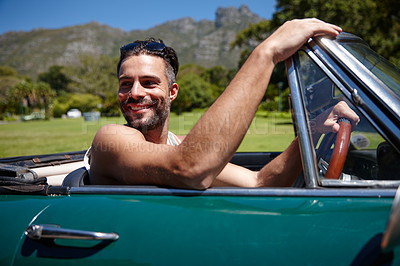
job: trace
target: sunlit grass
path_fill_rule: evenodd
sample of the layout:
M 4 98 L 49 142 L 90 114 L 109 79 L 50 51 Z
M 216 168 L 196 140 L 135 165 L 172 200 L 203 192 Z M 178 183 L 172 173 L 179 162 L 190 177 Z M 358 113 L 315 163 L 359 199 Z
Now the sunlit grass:
M 98 121 L 93 121 L 85 122 L 83 118 L 75 119 L 55 119 L 47 121 L 41 121 L 19 122 L 4 124 L 0 125 L 0 157 L 5 157 L 27 155 L 55 153 L 72 151 L 85 150 L 90 146 L 96 132 L 102 125 L 114 123 L 121 124 L 125 122 L 123 117 L 118 117 L 114 118 L 102 118 Z M 290 118 L 286 115 L 272 114 L 268 117 L 262 116 L 256 116 L 242 144 L 239 148 L 239 151 L 281 151 L 285 149 L 293 139 L 293 128 Z M 171 114 L 170 123 L 170 130 L 175 133 L 182 135 L 187 134 L 202 115 L 202 111 L 196 111 L 191 113 L 185 113 L 182 115 Z

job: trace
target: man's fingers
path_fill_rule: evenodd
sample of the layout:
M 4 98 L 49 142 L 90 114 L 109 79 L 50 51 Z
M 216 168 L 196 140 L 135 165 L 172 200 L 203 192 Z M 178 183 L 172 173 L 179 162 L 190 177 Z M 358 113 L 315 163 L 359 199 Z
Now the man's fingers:
M 271 35 L 268 39 L 268 47 L 271 48 L 273 56 L 273 60 L 275 64 L 286 59 L 299 49 L 310 37 L 317 35 L 322 35 L 337 36 L 341 32 L 341 28 L 335 25 L 327 23 L 321 20 L 314 18 L 307 19 L 296 19 L 286 22 Z
M 312 36 L 321 35 L 328 35 L 337 36 L 342 30 L 339 26 L 329 23 L 323 21 L 315 18 L 311 18 L 313 19 L 309 19 L 310 23 L 310 28 L 312 31 Z
M 335 106 L 333 110 L 334 114 L 337 118 L 340 117 L 345 117 L 350 120 L 350 121 L 352 125 L 352 129 L 356 129 L 355 128 L 358 124 L 360 120 L 358 115 L 343 101 L 342 101 L 335 105 Z

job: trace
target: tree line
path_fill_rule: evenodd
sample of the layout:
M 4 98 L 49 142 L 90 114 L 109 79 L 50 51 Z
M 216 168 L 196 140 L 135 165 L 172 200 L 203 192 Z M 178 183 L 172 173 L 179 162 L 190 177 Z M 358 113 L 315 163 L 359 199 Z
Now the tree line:
M 116 74 L 116 68 L 117 58 L 86 56 L 81 56 L 79 66 L 52 66 L 45 72 L 38 75 L 36 83 L 31 78 L 18 76 L 15 70 L 9 67 L 0 66 L 0 80 L 13 80 L 13 82 L 8 82 L 9 86 L 0 97 L 1 119 L 5 119 L 11 115 L 26 115 L 34 111 L 41 111 L 45 113 L 47 118 L 53 117 L 58 118 L 65 114 L 70 109 L 78 109 L 82 112 L 100 111 L 103 116 L 119 116 L 120 112 L 117 100 L 118 82 Z M 177 79 L 179 86 L 179 97 L 172 103 L 171 111 L 176 113 L 189 112 L 194 109 L 202 109 L 210 106 L 228 85 L 236 73 L 236 69 L 228 69 L 222 66 L 207 68 L 194 64 L 187 64 L 180 67 Z M 263 104 L 263 109 L 274 110 L 274 104 Z M 274 93 L 269 93 L 273 102 L 277 100 Z M 273 85 L 271 90 L 275 90 Z
M 180 89 L 178 98 L 172 103 L 171 110 L 177 114 L 197 108 L 205 108 L 211 105 L 224 89 L 255 46 L 270 35 L 274 30 L 286 21 L 297 18 L 316 17 L 328 22 L 341 26 L 344 31 L 353 33 L 363 38 L 373 49 L 396 65 L 400 67 L 400 3 L 396 0 L 330 0 L 326 1 L 316 0 L 277 0 L 276 10 L 271 20 L 265 20 L 257 24 L 250 25 L 244 30 L 238 33 L 231 47 L 242 47 L 241 61 L 231 69 L 220 66 L 208 68 L 192 64 L 184 65 L 180 68 L 177 79 Z M 116 95 L 118 88 L 118 83 L 116 75 L 116 66 L 118 58 L 112 58 L 105 56 L 91 56 L 87 55 L 80 58 L 80 64 L 76 66 L 51 66 L 47 72 L 39 74 L 34 82 L 30 77 L 19 76 L 15 70 L 6 66 L 0 66 L 0 119 L 5 119 L 20 114 L 27 114 L 35 110 L 40 110 L 46 113 L 46 117 L 60 117 L 70 109 L 75 108 L 83 112 L 96 110 L 107 116 L 120 116 Z M 260 108 L 268 111 L 277 110 L 288 110 L 289 106 L 287 99 L 289 92 L 287 81 L 283 64 L 278 64 L 274 71 L 268 88 Z

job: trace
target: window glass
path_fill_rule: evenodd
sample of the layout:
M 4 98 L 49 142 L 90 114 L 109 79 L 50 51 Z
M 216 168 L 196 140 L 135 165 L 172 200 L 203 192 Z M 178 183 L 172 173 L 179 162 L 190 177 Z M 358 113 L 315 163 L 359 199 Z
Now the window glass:
M 347 154 L 345 164 L 340 179 L 348 181 L 351 180 L 400 180 L 400 167 L 399 165 L 400 155 L 377 131 L 359 111 L 346 98 L 341 91 L 309 57 L 305 52 L 299 52 L 299 65 L 298 70 L 301 90 L 306 108 L 314 145 L 316 150 L 318 169 L 320 178 L 325 178 L 325 174 L 330 161 L 335 141 L 335 134 L 324 134 L 320 136 L 314 133 L 316 117 L 335 105 L 341 101 L 346 102 L 351 109 L 355 111 L 360 118 L 360 122 L 351 134 L 349 150 Z M 332 140 L 329 135 L 332 135 Z
M 355 57 L 365 66 L 377 77 L 387 85 L 396 95 L 400 97 L 400 70 L 384 58 L 376 53 L 372 50 L 366 45 L 362 43 L 344 43 L 343 46 Z

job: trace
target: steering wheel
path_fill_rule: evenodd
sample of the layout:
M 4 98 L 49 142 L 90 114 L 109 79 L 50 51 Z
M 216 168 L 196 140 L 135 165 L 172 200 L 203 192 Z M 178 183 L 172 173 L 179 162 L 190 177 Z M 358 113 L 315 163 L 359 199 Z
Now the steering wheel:
M 343 117 L 338 119 L 337 123 L 339 124 L 340 128 L 337 134 L 333 152 L 331 158 L 325 177 L 329 179 L 339 179 L 341 172 L 342 172 L 348 150 L 350 141 L 351 131 L 351 124 L 349 119 Z M 318 156 L 317 158 L 322 156 L 321 153 L 328 149 L 332 145 L 334 138 L 334 133 L 330 133 L 326 134 L 319 147 L 317 152 Z

